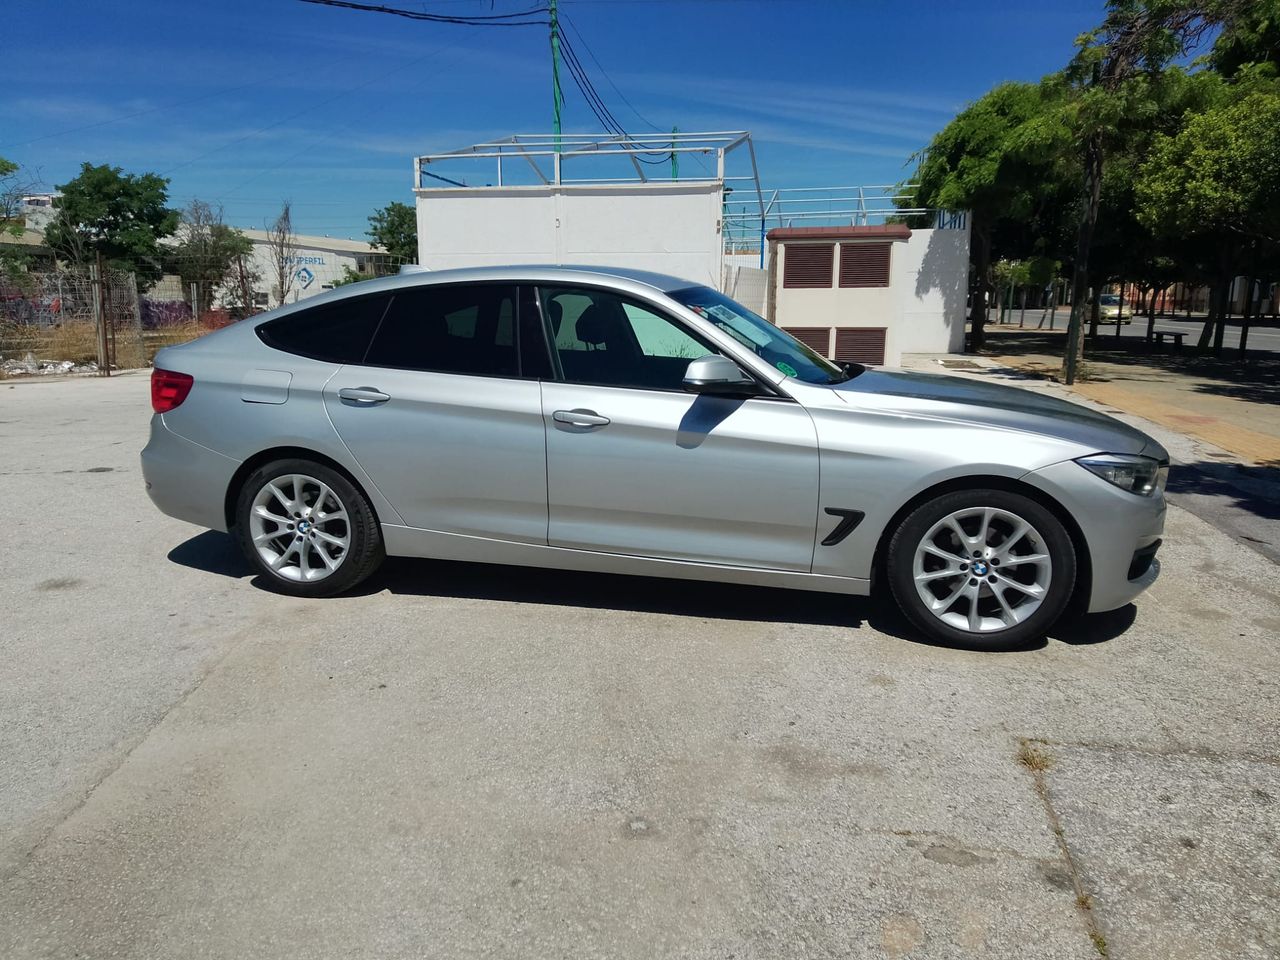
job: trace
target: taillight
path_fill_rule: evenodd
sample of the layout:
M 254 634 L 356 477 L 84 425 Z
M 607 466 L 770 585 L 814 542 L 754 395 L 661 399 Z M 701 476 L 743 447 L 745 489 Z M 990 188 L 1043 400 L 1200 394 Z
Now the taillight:
M 194 378 L 188 374 L 156 368 L 152 371 L 151 382 L 151 400 L 153 409 L 156 413 L 161 414 L 171 411 L 183 403 L 193 387 Z

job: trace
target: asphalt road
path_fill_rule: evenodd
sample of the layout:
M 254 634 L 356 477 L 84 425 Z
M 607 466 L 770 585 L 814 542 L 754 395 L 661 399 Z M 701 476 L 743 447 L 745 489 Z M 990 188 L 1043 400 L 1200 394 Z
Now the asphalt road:
M 1280 327 L 1269 322 L 1265 325 L 1251 325 L 1246 346 L 1251 351 L 1280 352 Z M 1204 324 L 1204 317 L 1194 317 L 1190 320 L 1157 318 L 1154 330 L 1169 332 L 1181 332 L 1185 334 L 1184 345 L 1194 345 Z M 1120 333 L 1121 337 L 1144 339 L 1146 335 L 1147 323 L 1145 316 L 1136 316 L 1127 324 L 1121 324 Z M 1241 329 L 1238 322 L 1226 326 L 1223 346 L 1233 350 L 1238 348 Z M 1042 311 L 1038 309 L 1028 309 L 1026 316 L 1026 326 L 1034 328 L 1039 324 Z M 1069 318 L 1069 311 L 1063 307 L 1056 312 L 1055 329 L 1064 329 Z M 1099 326 L 1100 336 L 1114 337 L 1117 325 L 1104 323 Z M 1008 316 L 1016 327 L 1019 314 L 1016 310 Z M 1001 328 L 995 322 L 996 311 L 992 311 L 991 329 Z
M 663 957 L 1097 958 L 1096 937 L 1115 958 L 1275 957 L 1280 951 L 1280 610 L 1274 565 L 1190 514 L 1171 507 L 1160 581 L 1134 607 L 1064 627 L 1041 649 L 987 656 L 922 645 L 878 605 L 822 595 L 424 562 L 395 561 L 360 594 L 322 602 L 280 598 L 258 588 L 225 538 L 158 515 L 144 496 L 137 460 L 148 417 L 146 377 L 0 384 L 0 496 L 8 508 L 0 571 L 0 958 Z

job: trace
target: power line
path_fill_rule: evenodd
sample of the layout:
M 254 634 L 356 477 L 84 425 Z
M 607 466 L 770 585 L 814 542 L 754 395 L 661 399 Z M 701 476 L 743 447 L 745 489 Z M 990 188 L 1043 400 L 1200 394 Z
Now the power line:
M 562 18 L 567 22 L 577 38 L 582 42 L 584 48 L 602 75 L 609 84 L 635 116 L 652 129 L 659 132 L 664 132 L 640 113 L 607 73 L 587 41 L 568 14 L 561 14 Z
M 592 111 L 605 128 L 621 139 L 625 145 L 634 149 L 644 149 L 635 142 L 608 108 L 591 81 L 576 52 L 566 36 L 561 33 L 561 44 L 566 56 L 566 63 L 570 68 L 570 72 Z M 666 163 L 674 157 L 674 152 L 668 152 L 653 160 L 636 154 L 635 158 L 641 162 L 654 165 Z
M 305 3 L 393 15 L 417 21 L 475 26 L 528 26 L 549 24 L 549 19 L 524 19 L 550 12 L 547 6 L 530 8 L 524 11 L 506 14 L 472 15 L 459 16 L 415 11 L 373 4 L 359 3 L 352 0 L 299 0 Z

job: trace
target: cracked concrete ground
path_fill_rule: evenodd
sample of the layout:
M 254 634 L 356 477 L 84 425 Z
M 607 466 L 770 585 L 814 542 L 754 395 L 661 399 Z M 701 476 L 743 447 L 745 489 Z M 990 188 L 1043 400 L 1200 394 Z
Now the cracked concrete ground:
M 137 461 L 148 417 L 146 377 L 0 385 L 0 492 L 10 511 L 0 563 L 0 957 L 551 957 L 1098 957 L 1093 931 L 1117 959 L 1280 956 L 1280 609 L 1274 564 L 1176 506 L 1170 512 L 1162 578 L 1133 608 L 1064 627 L 1041 649 L 989 656 L 921 645 L 881 606 L 823 595 L 421 562 L 394 562 L 361 594 L 323 602 L 285 599 L 257 589 L 225 538 L 158 515 L 144 496 Z M 1025 739 L 1044 740 L 1046 808 L 1018 752 Z

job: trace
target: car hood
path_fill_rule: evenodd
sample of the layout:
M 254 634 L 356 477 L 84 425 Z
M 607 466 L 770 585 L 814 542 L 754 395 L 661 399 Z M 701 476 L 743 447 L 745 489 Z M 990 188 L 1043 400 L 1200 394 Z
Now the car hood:
M 1162 459 L 1168 455 L 1158 443 L 1139 430 L 1106 415 L 1074 403 L 1029 390 L 965 378 L 917 372 L 870 369 L 848 381 L 833 386 L 838 395 L 849 404 L 865 408 L 1035 433 L 1075 443 L 1094 452 L 1142 454 Z

